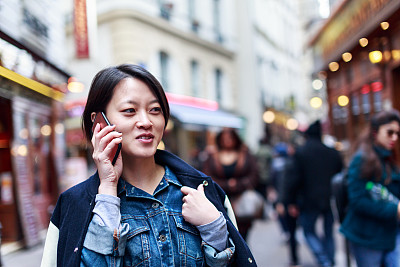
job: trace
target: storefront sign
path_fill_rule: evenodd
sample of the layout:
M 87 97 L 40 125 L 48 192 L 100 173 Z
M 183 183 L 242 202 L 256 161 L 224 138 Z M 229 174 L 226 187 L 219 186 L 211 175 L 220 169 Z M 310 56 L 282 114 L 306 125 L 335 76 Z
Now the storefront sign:
M 76 55 L 77 58 L 89 58 L 89 47 L 88 28 L 87 17 L 86 0 L 74 0 L 74 33 L 75 37 Z
M 326 61 L 331 60 L 332 54 L 339 50 L 347 40 L 358 34 L 363 27 L 372 19 L 376 17 L 386 6 L 393 4 L 397 4 L 397 0 L 354 0 L 352 1 L 348 1 L 345 5 L 327 24 L 322 30 L 313 43 L 315 43 L 315 48 L 319 55 Z

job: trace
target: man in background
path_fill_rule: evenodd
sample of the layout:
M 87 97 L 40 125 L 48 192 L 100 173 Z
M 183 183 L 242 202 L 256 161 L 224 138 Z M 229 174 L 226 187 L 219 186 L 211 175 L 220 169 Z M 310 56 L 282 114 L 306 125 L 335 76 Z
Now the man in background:
M 305 133 L 306 140 L 305 144 L 297 149 L 293 159 L 293 163 L 292 178 L 285 183 L 284 201 L 288 203 L 288 212 L 295 216 L 300 212 L 300 222 L 308 245 L 321 267 L 328 267 L 334 265 L 335 248 L 333 236 L 333 228 L 334 218 L 332 212 L 330 203 L 331 193 L 331 180 L 335 173 L 340 172 L 343 166 L 342 159 L 338 151 L 323 144 L 321 140 L 322 133 L 320 121 L 317 121 L 309 126 Z M 318 236 L 315 230 L 316 220 L 321 217 L 323 220 L 323 236 Z

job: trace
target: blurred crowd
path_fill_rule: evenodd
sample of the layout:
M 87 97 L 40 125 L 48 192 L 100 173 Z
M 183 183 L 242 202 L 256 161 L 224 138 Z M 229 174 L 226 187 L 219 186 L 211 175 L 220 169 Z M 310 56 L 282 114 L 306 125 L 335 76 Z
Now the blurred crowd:
M 398 229 L 400 185 L 400 179 L 396 153 L 400 127 L 400 118 L 396 110 L 380 112 L 373 116 L 365 130 L 353 144 L 350 150 L 343 153 L 322 141 L 322 129 L 320 121 L 314 121 L 304 133 L 302 142 L 281 142 L 271 143 L 268 135 L 260 141 L 259 150 L 253 154 L 243 142 L 237 132 L 232 129 L 225 129 L 216 135 L 215 146 L 203 150 L 196 159 L 197 165 L 202 171 L 213 178 L 227 193 L 236 216 L 239 232 L 246 239 L 254 221 L 258 219 L 275 219 L 279 226 L 282 238 L 287 245 L 289 266 L 301 266 L 301 260 L 298 254 L 298 243 L 296 232 L 301 229 L 305 240 L 318 266 L 335 266 L 335 254 L 334 223 L 340 224 L 340 231 L 346 239 L 346 253 L 348 267 L 353 261 L 360 267 L 400 266 L 400 235 Z M 340 174 L 343 192 L 339 196 L 332 184 L 332 179 Z M 319 219 L 322 223 L 322 231 L 316 231 L 316 224 Z M 334 205 L 335 196 L 337 201 L 342 201 L 344 206 L 340 208 Z M 340 211 L 342 216 L 337 216 Z

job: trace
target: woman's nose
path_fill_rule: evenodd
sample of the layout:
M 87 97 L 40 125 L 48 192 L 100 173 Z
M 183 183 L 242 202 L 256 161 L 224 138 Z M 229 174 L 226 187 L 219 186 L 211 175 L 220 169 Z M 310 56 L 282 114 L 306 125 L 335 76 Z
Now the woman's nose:
M 148 114 L 144 112 L 143 112 L 139 114 L 137 123 L 137 127 L 142 127 L 147 129 L 148 128 L 152 126 L 153 125 L 150 119 L 149 118 Z

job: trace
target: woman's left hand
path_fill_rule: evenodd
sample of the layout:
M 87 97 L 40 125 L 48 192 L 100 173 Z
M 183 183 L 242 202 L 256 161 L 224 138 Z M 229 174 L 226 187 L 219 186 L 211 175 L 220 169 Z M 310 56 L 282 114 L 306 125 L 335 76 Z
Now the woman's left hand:
M 184 195 L 183 199 L 182 212 L 183 218 L 188 222 L 195 226 L 204 225 L 210 223 L 219 218 L 220 214 L 216 207 L 209 201 L 205 195 L 204 190 L 204 185 L 200 184 L 197 189 L 192 188 L 185 186 L 181 187 L 181 191 Z

